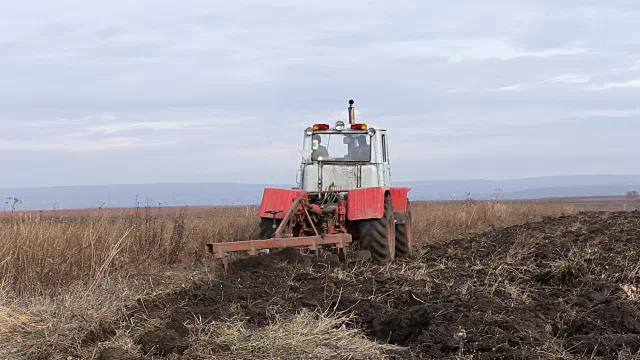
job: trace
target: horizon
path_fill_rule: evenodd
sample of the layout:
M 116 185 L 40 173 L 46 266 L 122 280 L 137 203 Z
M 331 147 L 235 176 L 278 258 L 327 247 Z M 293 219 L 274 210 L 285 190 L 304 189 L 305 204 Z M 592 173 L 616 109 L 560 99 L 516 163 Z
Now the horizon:
M 229 184 L 238 185 L 243 185 L 278 186 L 287 185 L 287 183 L 271 183 L 249 182 L 213 182 L 160 182 L 138 183 L 107 183 L 85 184 L 53 185 L 38 186 L 18 187 L 0 187 L 1 190 L 18 189 L 53 188 L 70 187 L 94 187 L 117 186 L 133 186 L 156 185 L 225 185 Z M 564 178 L 579 177 L 583 178 L 590 177 L 640 177 L 640 174 L 633 174 L 578 174 L 564 175 L 538 176 L 515 178 L 477 178 L 455 179 L 436 179 L 414 180 L 394 180 L 393 183 L 408 183 L 431 182 L 454 182 L 477 181 L 513 181 L 558 178 Z M 289 184 L 295 186 L 295 180 Z
M 4 209 L 37 210 L 111 208 L 128 208 L 148 204 L 163 206 L 206 206 L 255 205 L 259 204 L 265 188 L 287 188 L 296 186 L 293 182 L 289 184 L 200 182 L 198 183 L 166 183 L 73 185 L 46 187 L 0 188 L 0 196 L 4 201 Z M 553 198 L 580 198 L 597 196 L 614 197 L 626 197 L 630 191 L 640 189 L 640 175 L 570 175 L 560 176 L 507 179 L 431 180 L 401 182 L 396 180 L 395 185 L 410 187 L 409 197 L 414 201 L 437 200 L 457 200 L 471 198 L 478 200 L 499 199 L 517 200 Z

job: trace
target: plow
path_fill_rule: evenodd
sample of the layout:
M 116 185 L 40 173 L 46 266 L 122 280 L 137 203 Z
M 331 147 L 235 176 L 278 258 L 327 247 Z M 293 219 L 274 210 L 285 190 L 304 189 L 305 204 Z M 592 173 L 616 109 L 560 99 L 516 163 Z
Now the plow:
M 230 254 L 240 252 L 255 256 L 274 249 L 293 247 L 306 254 L 334 253 L 343 258 L 348 257 L 350 252 L 357 251 L 360 255 L 382 263 L 392 261 L 397 257 L 408 257 L 412 252 L 411 210 L 408 195 L 410 188 L 391 186 L 387 131 L 356 122 L 354 102 L 350 99 L 348 111 L 348 124 L 338 120 L 333 127 L 324 123 L 313 124 L 304 130 L 303 139 L 302 160 L 297 178 L 298 187 L 289 189 L 265 188 L 258 213 L 259 220 L 258 239 L 245 241 L 210 243 L 206 245 L 208 252 L 217 259 L 222 259 L 226 269 Z

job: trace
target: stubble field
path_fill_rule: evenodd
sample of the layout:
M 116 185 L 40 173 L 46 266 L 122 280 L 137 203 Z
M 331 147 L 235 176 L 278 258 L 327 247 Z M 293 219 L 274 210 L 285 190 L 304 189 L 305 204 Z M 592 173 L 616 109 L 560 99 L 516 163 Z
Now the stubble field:
M 415 203 L 413 207 L 416 256 L 384 266 L 356 262 L 336 263 L 284 251 L 272 255 L 236 260 L 227 275 L 205 255 L 204 244 L 210 241 L 230 241 L 254 238 L 256 230 L 255 208 L 161 209 L 147 208 L 125 211 L 14 214 L 0 218 L 0 358 L 82 359 L 151 358 L 201 359 L 302 358 L 316 359 L 365 358 L 631 358 L 640 346 L 640 324 L 636 288 L 640 275 L 639 212 L 602 212 L 576 213 L 576 207 L 563 203 L 469 201 L 445 203 Z

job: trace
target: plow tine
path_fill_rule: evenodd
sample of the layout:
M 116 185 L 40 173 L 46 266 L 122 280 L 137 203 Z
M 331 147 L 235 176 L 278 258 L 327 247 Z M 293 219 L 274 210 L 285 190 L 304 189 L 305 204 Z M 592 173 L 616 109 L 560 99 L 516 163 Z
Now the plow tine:
M 277 238 L 281 238 L 282 237 L 282 233 L 298 207 L 299 206 L 301 202 L 301 197 L 300 199 L 299 197 L 295 199 L 282 220 L 282 221 L 275 233 L 275 237 Z
M 305 217 L 313 231 L 316 236 L 318 236 L 319 235 L 316 227 L 314 224 L 312 219 L 308 211 L 306 206 L 303 206 L 303 210 L 305 215 Z M 306 201 L 304 205 L 308 205 L 306 203 Z
M 317 251 L 321 245 L 335 245 L 344 249 L 352 242 L 352 238 L 350 234 L 334 234 L 336 235 L 317 236 L 282 238 L 275 238 L 263 240 L 256 240 L 218 243 L 210 243 L 206 245 L 208 251 L 214 258 L 221 259 L 225 265 L 225 271 L 228 264 L 228 253 L 246 251 L 253 255 L 257 255 L 257 251 L 261 249 L 297 247 L 306 247 Z

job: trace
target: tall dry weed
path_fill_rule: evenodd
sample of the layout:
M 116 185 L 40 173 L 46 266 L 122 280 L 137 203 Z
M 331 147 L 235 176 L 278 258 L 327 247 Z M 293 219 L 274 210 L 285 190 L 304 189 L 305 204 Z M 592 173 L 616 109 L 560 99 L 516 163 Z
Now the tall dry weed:
M 492 227 L 506 226 L 540 218 L 544 216 L 552 216 L 575 212 L 575 207 L 571 205 L 534 202 L 482 201 L 467 200 L 458 202 L 428 202 L 412 204 L 414 238 L 431 242 L 444 240 L 461 235 L 486 230 Z

